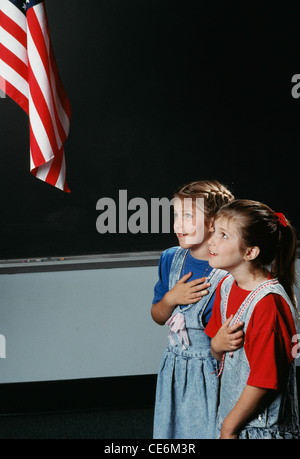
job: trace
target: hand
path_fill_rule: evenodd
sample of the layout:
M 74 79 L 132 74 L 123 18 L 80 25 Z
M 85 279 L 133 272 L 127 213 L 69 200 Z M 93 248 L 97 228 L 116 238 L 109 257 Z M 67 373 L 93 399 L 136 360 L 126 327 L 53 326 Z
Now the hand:
M 242 321 L 230 326 L 230 322 L 234 319 L 232 314 L 220 328 L 217 333 L 212 340 L 211 344 L 212 346 L 212 350 L 217 354 L 222 354 L 225 352 L 234 351 L 238 349 L 243 345 L 244 337 L 244 333 L 242 329 L 243 325 L 244 325 Z
M 210 285 L 210 283 L 205 283 L 206 278 L 205 277 L 193 280 L 194 281 L 187 282 L 192 275 L 191 272 L 182 277 L 176 284 L 167 294 L 169 298 L 170 303 L 178 305 L 183 305 L 192 304 L 197 302 L 204 296 L 208 294 L 208 290 L 207 289 Z

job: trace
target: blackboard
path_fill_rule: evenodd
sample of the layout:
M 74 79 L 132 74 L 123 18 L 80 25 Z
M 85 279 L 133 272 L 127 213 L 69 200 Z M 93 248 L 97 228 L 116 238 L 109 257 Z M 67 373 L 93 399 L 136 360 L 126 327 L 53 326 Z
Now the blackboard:
M 257 199 L 286 214 L 299 232 L 300 226 L 297 161 L 300 149 L 300 102 L 293 76 L 300 73 L 299 48 L 299 4 L 285 2 L 233 2 L 193 0 L 92 0 L 85 3 L 78 0 L 47 0 L 46 4 L 53 45 L 61 77 L 72 106 L 71 132 L 65 146 L 68 183 L 72 194 L 66 194 L 34 178 L 29 171 L 29 144 L 28 121 L 26 114 L 9 98 L 0 98 L 1 142 L 0 168 L 1 210 L 0 232 L 1 238 L 0 259 L 45 256 L 60 256 L 163 249 L 176 243 L 173 233 L 99 234 L 96 228 L 97 212 L 96 205 L 100 198 L 108 197 L 118 202 L 119 190 L 127 190 L 128 200 L 139 196 L 149 202 L 153 198 L 171 197 L 174 190 L 181 184 L 205 178 L 215 178 L 226 184 L 237 197 Z

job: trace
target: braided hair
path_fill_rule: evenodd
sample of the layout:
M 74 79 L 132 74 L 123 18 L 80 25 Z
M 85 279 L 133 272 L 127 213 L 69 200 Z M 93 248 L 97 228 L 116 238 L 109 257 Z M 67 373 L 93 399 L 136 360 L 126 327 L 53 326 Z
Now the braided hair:
M 234 197 L 230 190 L 226 188 L 223 184 L 216 180 L 204 180 L 200 181 L 195 181 L 183 186 L 179 187 L 174 194 L 173 198 L 178 198 L 182 200 L 188 198 L 195 200 L 198 198 L 204 198 L 204 212 L 206 216 L 212 218 L 221 207 L 225 204 L 234 200 Z

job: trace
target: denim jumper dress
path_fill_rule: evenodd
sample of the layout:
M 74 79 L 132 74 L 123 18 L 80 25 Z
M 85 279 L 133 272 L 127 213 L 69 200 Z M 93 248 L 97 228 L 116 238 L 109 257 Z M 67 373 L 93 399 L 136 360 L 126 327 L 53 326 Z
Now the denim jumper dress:
M 299 429 L 299 417 L 297 393 L 295 360 L 291 366 L 285 389 L 281 392 L 275 391 L 267 406 L 247 423 L 239 435 L 239 439 L 271 439 L 300 438 Z M 220 434 L 223 421 L 236 404 L 240 397 L 246 385 L 250 372 L 250 368 L 244 348 L 243 347 L 233 352 L 224 354 L 224 359 L 222 362 L 221 375 L 220 402 L 218 412 L 218 434 Z M 280 294 L 289 305 L 294 318 L 294 309 L 284 289 L 277 279 L 272 279 L 263 283 L 249 294 L 242 304 L 232 320 L 231 325 L 240 321 L 244 322 L 244 332 L 246 333 L 247 327 L 255 306 L 262 298 L 270 293 Z M 221 288 L 221 306 L 222 322 L 226 321 L 227 304 L 230 291 L 234 281 L 233 277 L 230 275 L 224 281 Z
M 210 351 L 210 338 L 205 334 L 202 322 L 202 316 L 205 309 L 218 284 L 227 273 L 222 270 L 212 270 L 206 281 L 211 283 L 208 295 L 203 297 L 198 303 L 188 305 L 182 309 L 178 305 L 174 310 L 172 315 L 166 323 L 170 328 L 169 337 L 170 342 L 164 353 L 159 370 L 157 382 L 154 422 L 154 439 L 211 439 L 216 437 L 216 420 L 219 382 L 216 376 L 217 364 Z M 173 288 L 180 278 L 181 273 L 188 250 L 179 248 L 174 256 L 169 275 L 169 289 Z

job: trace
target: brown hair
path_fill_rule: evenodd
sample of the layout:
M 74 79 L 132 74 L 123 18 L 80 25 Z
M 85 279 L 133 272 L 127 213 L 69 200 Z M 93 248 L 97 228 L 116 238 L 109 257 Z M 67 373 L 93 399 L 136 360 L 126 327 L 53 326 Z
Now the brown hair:
M 203 180 L 201 181 L 196 181 L 180 187 L 175 192 L 173 197 L 181 199 L 190 198 L 194 200 L 197 198 L 204 198 L 204 210 L 205 214 L 209 217 L 213 217 L 220 208 L 225 204 L 235 199 L 234 198 L 233 194 L 222 184 L 216 180 Z
M 296 279 L 296 273 L 295 269 L 297 253 L 297 237 L 294 229 L 287 219 L 283 225 L 273 210 L 266 205 L 257 201 L 238 199 L 226 205 L 217 213 L 216 218 L 224 217 L 237 220 L 239 227 L 239 232 L 242 242 L 241 248 L 252 247 L 258 246 L 260 250 L 259 254 L 252 262 L 254 269 L 265 270 L 269 265 L 273 275 L 276 277 L 283 286 L 296 310 L 297 310 L 297 303 L 294 291 L 294 287 Z

